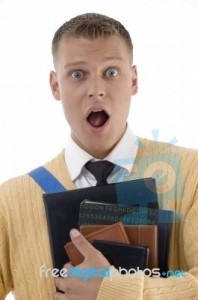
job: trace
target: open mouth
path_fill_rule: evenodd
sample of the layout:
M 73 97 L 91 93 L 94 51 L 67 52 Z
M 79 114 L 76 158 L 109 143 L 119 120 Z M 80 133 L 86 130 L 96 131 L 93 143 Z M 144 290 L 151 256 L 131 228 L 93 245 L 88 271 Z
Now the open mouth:
M 99 111 L 93 111 L 88 115 L 87 120 L 89 124 L 93 127 L 98 128 L 104 126 L 108 119 L 109 119 L 109 115 L 103 110 Z

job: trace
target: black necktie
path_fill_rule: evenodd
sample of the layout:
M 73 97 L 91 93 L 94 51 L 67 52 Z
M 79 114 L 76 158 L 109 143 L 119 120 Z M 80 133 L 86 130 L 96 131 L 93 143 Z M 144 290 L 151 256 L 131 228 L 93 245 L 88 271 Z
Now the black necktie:
M 112 163 L 107 161 L 99 161 L 93 162 L 89 161 L 89 162 L 85 164 L 86 169 L 90 171 L 94 176 L 97 182 L 96 186 L 98 186 L 102 185 L 107 184 L 107 178 L 113 170 L 114 166 L 116 166 Z

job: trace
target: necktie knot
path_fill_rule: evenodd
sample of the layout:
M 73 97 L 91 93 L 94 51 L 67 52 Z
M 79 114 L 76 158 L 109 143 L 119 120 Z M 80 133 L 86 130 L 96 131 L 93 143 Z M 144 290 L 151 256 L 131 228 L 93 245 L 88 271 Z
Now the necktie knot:
M 107 178 L 111 173 L 112 172 L 115 165 L 113 163 L 106 161 L 99 161 L 93 162 L 89 161 L 89 162 L 85 164 L 86 169 L 92 173 L 95 178 L 97 182 L 96 186 L 107 184 Z

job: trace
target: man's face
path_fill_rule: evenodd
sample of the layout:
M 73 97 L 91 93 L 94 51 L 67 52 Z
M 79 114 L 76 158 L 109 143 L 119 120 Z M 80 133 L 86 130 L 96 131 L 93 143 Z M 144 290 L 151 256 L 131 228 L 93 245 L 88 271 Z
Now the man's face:
M 50 72 L 50 85 L 55 99 L 62 101 L 63 108 L 65 116 L 71 128 L 71 135 L 74 141 L 83 149 L 95 157 L 100 158 L 104 158 L 112 149 L 120 139 L 124 133 L 126 128 L 126 123 L 130 107 L 131 98 L 137 91 L 137 74 L 135 66 L 131 67 L 131 59 L 128 47 L 122 39 L 116 36 L 112 36 L 107 38 L 101 38 L 90 40 L 83 38 L 67 38 L 62 40 L 57 51 L 55 60 L 56 72 Z

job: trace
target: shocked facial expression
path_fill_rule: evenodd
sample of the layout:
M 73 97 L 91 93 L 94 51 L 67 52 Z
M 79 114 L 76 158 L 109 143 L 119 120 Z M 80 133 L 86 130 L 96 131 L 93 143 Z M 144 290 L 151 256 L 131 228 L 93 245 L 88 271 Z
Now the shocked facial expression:
M 56 100 L 61 100 L 66 119 L 71 129 L 71 135 L 74 141 L 83 149 L 95 157 L 100 158 L 104 158 L 112 149 L 124 134 L 131 101 L 131 96 L 137 93 L 137 74 L 136 67 L 131 65 L 131 55 L 127 45 L 123 39 L 115 35 L 110 37 L 91 40 L 83 38 L 67 38 L 62 40 L 56 53 L 55 64 L 56 72 L 52 71 L 50 74 L 50 83 L 53 94 Z

